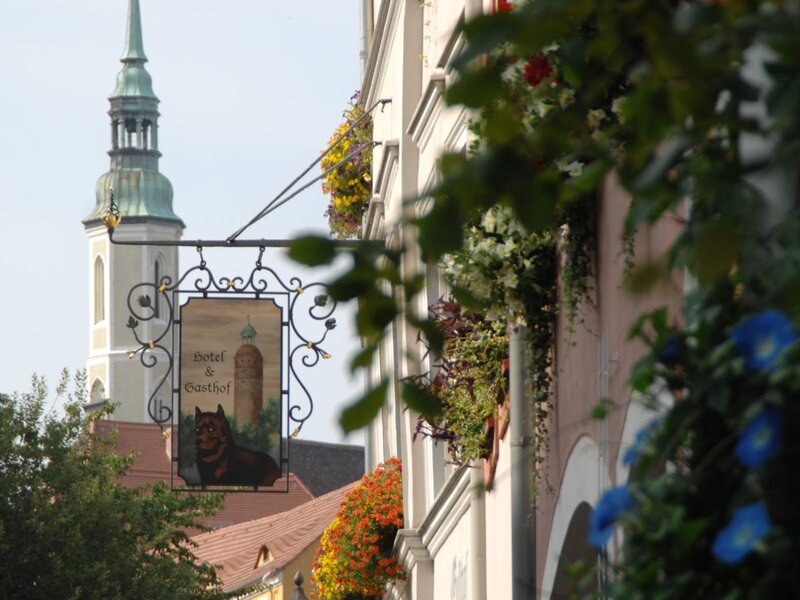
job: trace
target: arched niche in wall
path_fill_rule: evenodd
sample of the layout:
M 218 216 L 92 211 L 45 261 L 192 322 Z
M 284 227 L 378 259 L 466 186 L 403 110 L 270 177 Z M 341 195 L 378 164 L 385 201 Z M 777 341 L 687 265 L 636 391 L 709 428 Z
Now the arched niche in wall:
M 571 573 L 573 566 L 580 562 L 588 569 L 595 573 L 597 563 L 598 553 L 588 542 L 589 526 L 589 519 L 593 510 L 589 502 L 581 502 L 576 509 L 570 521 L 560 553 L 551 594 L 551 600 L 566 600 L 573 597 L 577 597 L 579 593 L 589 591 L 579 589 L 577 580 Z
M 556 598 L 553 594 L 562 554 L 575 515 L 581 505 L 594 506 L 602 491 L 611 487 L 608 478 L 601 481 L 598 467 L 600 459 L 599 449 L 595 441 L 585 434 L 576 441 L 569 455 L 558 490 L 558 497 L 555 508 L 548 541 L 543 573 L 540 600 Z

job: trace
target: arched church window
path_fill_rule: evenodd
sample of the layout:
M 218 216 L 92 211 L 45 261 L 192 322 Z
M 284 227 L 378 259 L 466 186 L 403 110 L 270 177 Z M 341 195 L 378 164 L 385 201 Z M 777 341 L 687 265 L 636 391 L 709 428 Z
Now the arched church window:
M 94 381 L 94 382 L 91 388 L 90 395 L 90 400 L 92 403 L 99 402 L 106 399 L 105 387 L 99 378 Z
M 104 263 L 102 258 L 99 255 L 94 262 L 94 324 L 98 323 L 105 319 L 105 288 Z

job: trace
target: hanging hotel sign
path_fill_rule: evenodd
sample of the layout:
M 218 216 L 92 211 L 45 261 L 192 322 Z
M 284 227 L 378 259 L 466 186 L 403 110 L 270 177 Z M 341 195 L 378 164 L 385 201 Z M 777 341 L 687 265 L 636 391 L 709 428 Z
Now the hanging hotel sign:
M 179 457 L 179 474 L 187 483 L 204 485 L 271 486 L 281 477 L 280 459 L 281 337 L 281 310 L 272 300 L 191 298 L 181 309 L 180 400 L 179 439 L 195 442 L 181 444 L 184 450 Z
M 127 297 L 131 315 L 127 323 L 140 347 L 128 352 L 131 359 L 138 355 L 144 367 L 154 369 L 156 382 L 147 407 L 151 417 L 170 437 L 173 430 L 177 435 L 172 445 L 172 489 L 212 491 L 287 491 L 290 440 L 312 413 L 313 401 L 297 370 L 312 367 L 330 356 L 322 347 L 329 331 L 335 327 L 335 303 L 329 302 L 324 283 L 303 284 L 297 277 L 285 283 L 274 270 L 262 264 L 264 248 L 260 249 L 256 265 L 248 277 L 214 278 L 199 248 L 200 264 L 186 271 L 174 285 L 168 276 L 157 282 L 136 284 Z M 310 336 L 302 330 L 317 323 L 318 335 Z M 300 395 L 291 396 L 293 387 Z

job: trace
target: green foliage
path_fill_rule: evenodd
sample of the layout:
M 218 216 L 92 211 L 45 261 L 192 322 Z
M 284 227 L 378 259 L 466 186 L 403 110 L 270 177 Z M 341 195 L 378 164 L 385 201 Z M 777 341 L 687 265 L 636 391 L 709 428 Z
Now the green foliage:
M 432 372 L 425 375 L 410 378 L 405 384 L 404 398 L 410 407 L 420 412 L 416 433 L 447 443 L 451 459 L 459 465 L 486 456 L 486 421 L 497 413 L 498 397 L 502 398 L 506 388 L 503 363 L 507 356 L 508 342 L 505 319 L 489 320 L 479 313 L 466 311 L 451 298 L 429 308 L 434 322 L 443 333 L 445 341 L 442 352 L 433 363 Z
M 634 332 L 650 349 L 631 376 L 631 386 L 652 398 L 670 392 L 677 401 L 663 412 L 661 423 L 632 473 L 636 510 L 626 520 L 622 555 L 602 595 L 617 598 L 778 598 L 799 586 L 800 522 L 795 508 L 800 492 L 793 469 L 800 455 L 800 414 L 796 397 L 800 387 L 800 354 L 795 343 L 773 370 L 753 371 L 729 337 L 742 318 L 768 308 L 781 309 L 797 323 L 800 310 L 800 220 L 798 212 L 797 161 L 800 140 L 800 3 L 796 0 L 534 0 L 500 15 L 485 15 L 463 25 L 467 48 L 456 65 L 459 83 L 450 90 L 448 100 L 479 110 L 481 140 L 470 155 L 446 155 L 431 211 L 416 219 L 421 257 L 432 263 L 469 245 L 469 227 L 495 206 L 509 209 L 527 232 L 559 240 L 563 224 L 582 248 L 590 248 L 588 231 L 576 232 L 572 223 L 585 225 L 594 216 L 568 214 L 597 193 L 610 171 L 633 199 L 624 226 L 623 249 L 630 260 L 634 233 L 662 219 L 678 219 L 683 232 L 667 253 L 633 269 L 626 265 L 632 291 L 644 292 L 677 270 L 689 273 L 698 283 L 686 300 L 686 327 L 668 321 L 664 310 L 644 318 Z M 740 506 L 763 501 L 773 525 L 765 539 L 738 564 L 723 564 L 712 552 L 713 541 Z M 747 468 L 735 457 L 734 446 L 749 420 L 767 405 L 783 413 L 784 442 L 778 455 L 758 469 Z M 352 294 L 367 305 L 385 282 L 402 286 L 402 279 L 378 276 L 377 260 L 362 262 L 356 251 L 353 270 L 340 278 L 365 283 Z M 592 252 L 575 251 L 568 236 L 563 247 L 577 259 L 561 271 L 562 288 L 574 298 L 587 295 Z M 541 361 L 553 345 L 544 327 L 530 344 Z M 381 324 L 375 318 L 367 348 L 376 348 Z
M 371 422 L 382 406 L 388 386 L 388 381 L 384 380 L 377 387 L 370 391 L 359 400 L 343 411 L 340 420 L 340 424 L 344 432 L 348 433 L 364 427 Z
M 0 597 L 35 599 L 66 598 L 109 599 L 146 598 L 219 598 L 213 568 L 196 565 L 187 528 L 202 528 L 198 518 L 212 514 L 220 506 L 221 498 L 198 495 L 174 495 L 163 482 L 148 488 L 124 488 L 117 483 L 117 477 L 131 467 L 132 457 L 113 455 L 114 439 L 94 434 L 91 424 L 107 414 L 101 411 L 85 418 L 81 406 L 85 400 L 85 375 L 75 376 L 75 393 L 67 394 L 69 378 L 65 370 L 58 385 L 56 400 L 65 399 L 64 417 L 56 417 L 48 406 L 48 390 L 43 379 L 33 376 L 31 392 L 0 397 L 0 562 L 3 575 Z

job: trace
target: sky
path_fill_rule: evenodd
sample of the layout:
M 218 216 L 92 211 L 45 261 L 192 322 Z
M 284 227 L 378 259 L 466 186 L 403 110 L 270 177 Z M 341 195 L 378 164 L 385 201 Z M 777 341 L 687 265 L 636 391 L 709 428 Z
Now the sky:
M 160 102 L 160 169 L 174 185 L 174 209 L 187 225 L 185 239 L 224 239 L 256 213 L 319 154 L 339 121 L 348 100 L 360 84 L 358 0 L 231 0 L 140 0 L 147 67 Z M 95 205 L 95 180 L 109 168 L 110 134 L 107 97 L 114 88 L 124 44 L 128 0 L 4 0 L 0 30 L 0 207 L 2 211 L 0 248 L 0 392 L 27 391 L 34 371 L 54 384 L 61 368 L 83 369 L 88 351 L 89 287 L 88 243 L 81 221 Z M 339 410 L 363 390 L 363 377 L 349 375 L 349 358 L 358 348 L 351 307 L 339 307 L 329 351 L 334 356 L 305 377 L 316 403 L 301 438 L 344 442 L 337 423 Z M 284 238 L 310 231 L 326 233 L 326 199 L 316 184 L 247 232 L 248 238 Z M 205 251 L 207 261 L 216 275 L 248 274 L 256 259 L 255 250 Z M 325 272 L 303 270 L 284 258 L 281 250 L 264 256 L 286 279 L 297 274 L 305 281 L 327 279 Z M 196 252 L 190 248 L 181 254 L 181 269 L 196 263 Z M 359 433 L 345 439 L 360 444 Z

